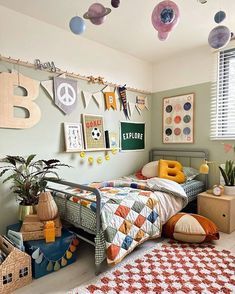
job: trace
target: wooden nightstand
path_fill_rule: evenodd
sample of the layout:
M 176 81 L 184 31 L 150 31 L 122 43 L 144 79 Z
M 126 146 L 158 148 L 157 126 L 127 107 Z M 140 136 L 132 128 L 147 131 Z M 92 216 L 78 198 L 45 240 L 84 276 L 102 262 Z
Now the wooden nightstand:
M 220 196 L 215 196 L 206 192 L 204 192 L 198 195 L 198 214 L 199 214 L 206 217 L 215 223 L 220 231 L 227 233 L 232 233 L 235 229 L 235 196 L 228 196 L 224 195 Z

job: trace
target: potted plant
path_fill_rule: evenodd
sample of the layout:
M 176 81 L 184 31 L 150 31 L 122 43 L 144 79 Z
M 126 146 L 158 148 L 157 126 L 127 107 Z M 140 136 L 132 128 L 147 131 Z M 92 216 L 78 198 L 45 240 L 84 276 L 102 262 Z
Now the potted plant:
M 224 189 L 224 193 L 227 195 L 235 195 L 235 168 L 234 161 L 230 160 L 227 160 L 225 164 L 225 168 L 223 168 L 219 166 L 220 171 L 224 179 L 225 183 Z
M 11 188 L 16 195 L 16 198 L 19 203 L 19 219 L 23 220 L 24 216 L 35 212 L 35 207 L 38 203 L 40 193 L 46 190 L 47 182 L 48 179 L 60 179 L 56 171 L 58 168 L 63 166 L 70 167 L 67 165 L 62 163 L 57 159 L 43 160 L 39 160 L 33 161 L 36 155 L 32 154 L 26 158 L 19 156 L 7 156 L 0 160 L 0 163 L 6 163 L 7 165 L 0 167 L 0 177 L 7 174 L 9 175 L 3 180 L 3 183 L 10 181 L 14 182 Z

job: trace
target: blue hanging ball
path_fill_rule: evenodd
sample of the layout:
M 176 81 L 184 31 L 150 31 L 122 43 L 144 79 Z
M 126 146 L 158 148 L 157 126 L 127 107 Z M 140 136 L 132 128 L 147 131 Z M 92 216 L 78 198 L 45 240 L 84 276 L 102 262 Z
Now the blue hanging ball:
M 220 23 L 224 20 L 225 20 L 226 16 L 226 13 L 224 11 L 220 11 L 216 13 L 214 17 L 215 22 L 219 24 Z
M 78 16 L 73 17 L 70 21 L 69 24 L 70 29 L 74 34 L 79 35 L 83 33 L 85 31 L 86 27 L 84 20 L 80 17 Z

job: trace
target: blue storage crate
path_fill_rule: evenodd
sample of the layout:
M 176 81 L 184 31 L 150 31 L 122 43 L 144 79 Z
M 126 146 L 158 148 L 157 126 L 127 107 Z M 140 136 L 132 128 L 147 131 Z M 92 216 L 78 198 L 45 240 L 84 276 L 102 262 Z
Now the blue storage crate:
M 59 270 L 59 269 L 71 264 L 76 261 L 78 249 L 75 245 L 76 241 L 76 235 L 68 230 L 63 228 L 61 237 L 56 238 L 56 241 L 52 243 L 46 243 L 45 240 L 38 240 L 26 241 L 24 242 L 25 250 L 32 258 L 32 272 L 33 278 L 39 278 L 52 272 Z M 19 231 L 21 226 L 19 223 L 7 227 L 7 230 Z

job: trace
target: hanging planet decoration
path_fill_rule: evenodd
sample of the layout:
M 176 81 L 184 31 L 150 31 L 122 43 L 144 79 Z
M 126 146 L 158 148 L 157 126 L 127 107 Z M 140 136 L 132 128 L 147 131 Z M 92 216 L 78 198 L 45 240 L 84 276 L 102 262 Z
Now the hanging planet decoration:
M 220 49 L 226 46 L 229 42 L 231 38 L 231 33 L 229 29 L 225 26 L 217 26 L 211 31 L 208 38 L 208 42 L 211 47 L 215 49 Z
M 117 8 L 120 6 L 120 0 L 112 0 L 111 3 L 112 7 Z
M 111 11 L 111 9 L 109 8 L 105 8 L 102 4 L 98 3 L 95 3 L 91 5 L 88 10 L 83 16 L 85 19 L 89 19 L 92 23 L 96 25 L 100 25 L 105 21 L 106 15 L 108 15 Z
M 78 16 L 73 17 L 70 21 L 69 24 L 70 29 L 74 34 L 79 35 L 83 33 L 85 31 L 86 27 L 84 20 L 80 17 Z
M 156 5 L 152 13 L 152 23 L 154 27 L 158 32 L 158 36 L 159 40 L 163 41 L 167 39 L 169 34 L 178 23 L 180 14 L 178 6 L 172 1 L 168 0 L 165 0 Z
M 226 13 L 223 11 L 219 11 L 215 14 L 214 19 L 214 21 L 218 24 L 225 20 L 226 16 Z

